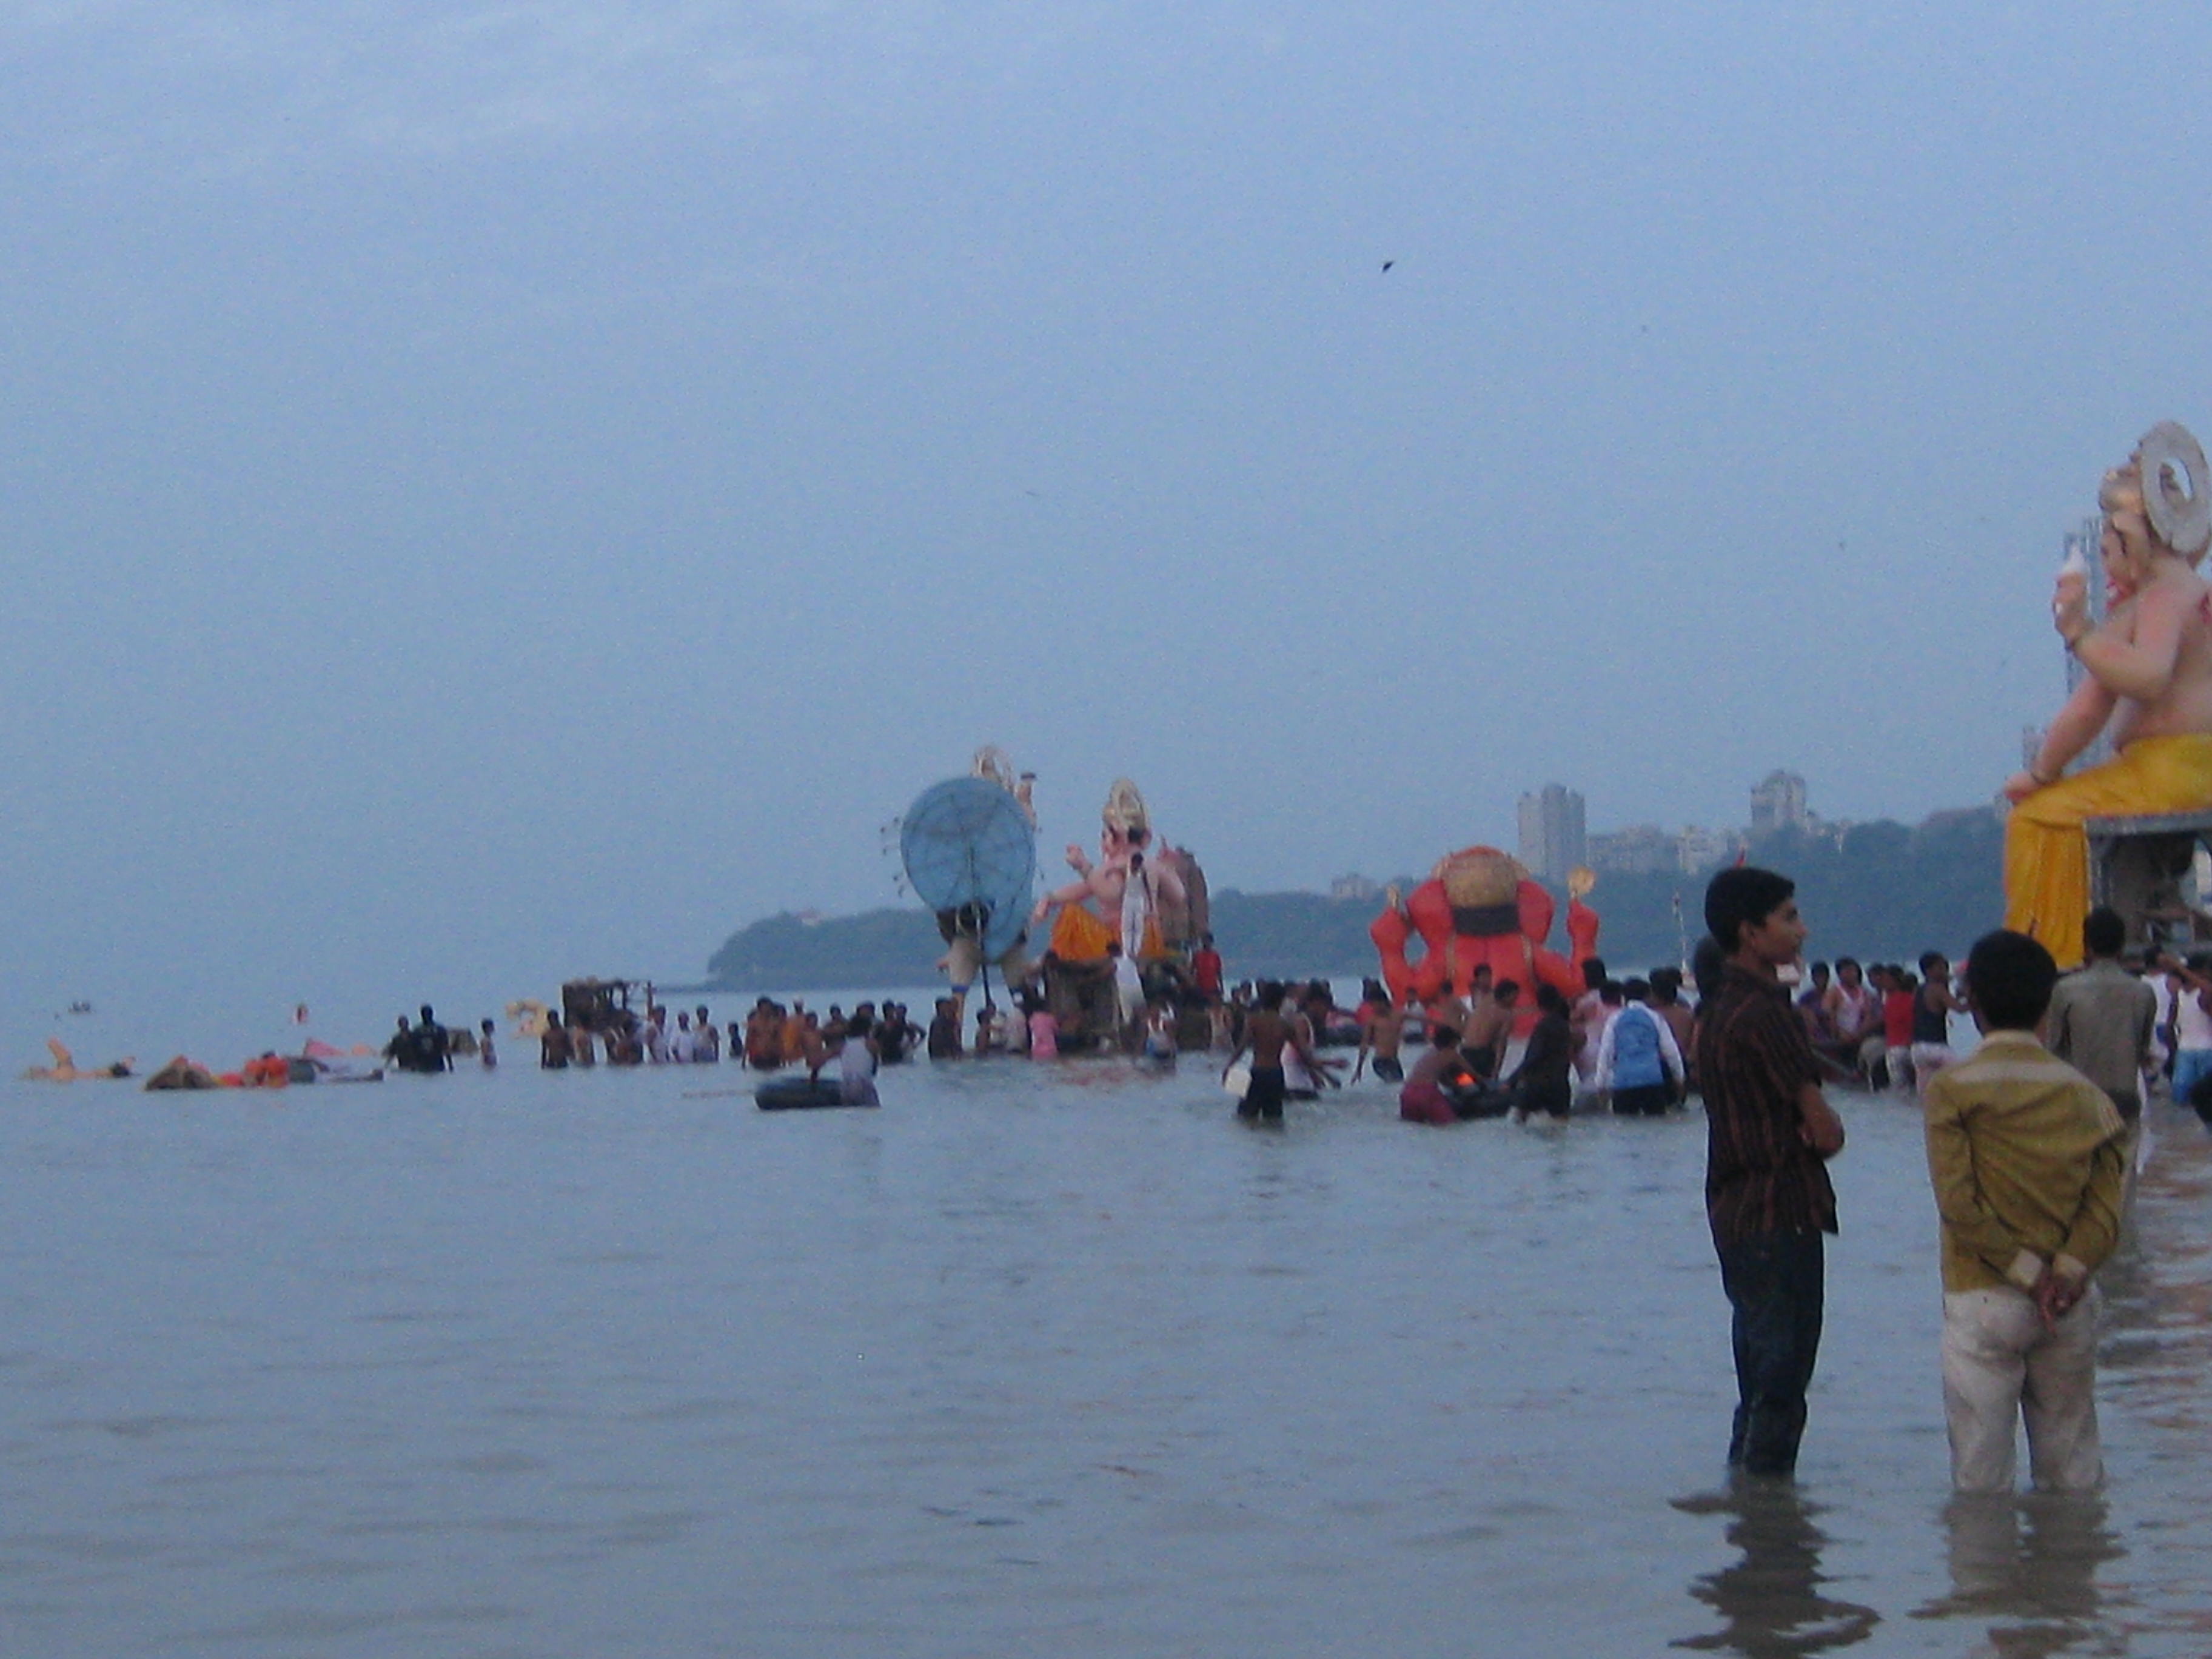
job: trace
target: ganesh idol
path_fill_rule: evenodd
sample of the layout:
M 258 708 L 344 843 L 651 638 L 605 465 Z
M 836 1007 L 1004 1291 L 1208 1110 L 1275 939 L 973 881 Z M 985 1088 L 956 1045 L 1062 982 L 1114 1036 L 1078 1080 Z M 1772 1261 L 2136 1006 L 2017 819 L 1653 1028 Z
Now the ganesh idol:
M 1495 985 L 1510 980 L 1521 988 L 1514 1033 L 1524 1038 L 1536 1024 L 1535 987 L 1548 982 L 1571 1001 L 1585 989 L 1580 963 L 1595 955 L 1601 919 L 1583 901 L 1596 882 L 1591 872 L 1578 868 L 1570 875 L 1567 927 L 1572 961 L 1547 946 L 1555 910 L 1553 897 L 1516 860 L 1496 848 L 1474 846 L 1445 856 L 1402 902 L 1395 888 L 1370 930 L 1392 999 L 1401 1005 L 1410 995 L 1431 1001 L 1449 991 L 1464 996 L 1472 986 L 1475 969 L 1488 967 Z M 1425 948 L 1419 961 L 1408 960 L 1407 946 L 1417 935 Z
M 1118 942 L 1123 957 L 1133 963 L 1162 956 L 1183 936 L 1189 896 L 1182 854 L 1155 839 L 1143 797 L 1133 781 L 1120 778 L 1111 785 L 1103 807 L 1098 857 L 1095 864 L 1079 844 L 1069 844 L 1066 857 L 1076 879 L 1043 896 L 1031 914 L 1034 926 L 1058 909 L 1048 947 L 1058 957 L 1073 962 L 1099 961 Z
M 2085 822 L 2094 817 L 2212 809 L 2212 592 L 2197 569 L 2212 540 L 2212 494 L 2203 450 L 2184 428 L 2164 422 L 2147 434 L 2126 464 L 2106 474 L 2098 496 L 2103 517 L 2100 548 L 2108 605 L 2101 623 L 2090 614 L 2087 572 L 2072 559 L 2060 575 L 2052 604 L 2053 627 L 2087 673 L 2049 726 L 2027 767 L 2006 781 L 2002 792 L 2014 805 L 2005 829 L 2006 926 L 2037 937 L 2063 968 L 2080 963 L 2090 882 Z M 2069 776 L 2069 764 L 2106 732 L 2118 752 L 2116 759 Z

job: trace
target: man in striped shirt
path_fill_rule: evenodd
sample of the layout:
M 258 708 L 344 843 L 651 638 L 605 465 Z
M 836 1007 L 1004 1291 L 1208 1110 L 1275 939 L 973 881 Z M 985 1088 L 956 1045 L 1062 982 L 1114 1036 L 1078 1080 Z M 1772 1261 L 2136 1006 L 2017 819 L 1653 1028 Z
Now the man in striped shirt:
M 1700 1010 L 1696 1064 L 1708 1121 L 1707 1210 L 1732 1318 L 1732 1340 L 1739 1390 L 1729 1459 L 1752 1474 L 1788 1476 L 1794 1473 L 1821 1330 L 1824 1285 L 1823 1233 L 1837 1231 L 1836 1202 L 1824 1163 L 1844 1146 L 1843 1124 L 1820 1091 L 1819 1066 L 1804 1026 L 1777 970 L 1798 962 L 1808 931 L 1794 899 L 1794 882 L 1771 871 L 1745 866 L 1720 872 L 1710 884 L 1705 902 L 1705 922 L 1726 958 L 1721 982 L 1709 1006 Z

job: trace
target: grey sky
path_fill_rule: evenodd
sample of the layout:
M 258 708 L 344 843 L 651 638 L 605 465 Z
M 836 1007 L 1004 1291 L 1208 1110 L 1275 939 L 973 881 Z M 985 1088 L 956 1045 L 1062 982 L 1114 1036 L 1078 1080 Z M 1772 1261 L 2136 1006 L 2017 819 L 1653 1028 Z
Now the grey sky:
M 1221 884 L 1261 889 L 1422 866 L 1456 844 L 1510 836 L 1517 793 L 1554 778 L 1585 791 L 1592 822 L 1738 823 L 1756 777 L 1792 764 L 1830 815 L 1905 817 L 1988 797 L 2058 687 L 2045 605 L 2058 535 L 2091 508 L 2097 474 L 2160 416 L 2211 426 L 2198 134 L 2212 21 L 2200 8 L 2057 9 L 1516 6 L 1378 12 L 1256 4 L 48 4 L 1 12 L 0 552 L 18 599 L 0 623 L 11 826 L 5 971 L 14 1000 L 187 971 L 278 987 L 413 985 L 449 973 L 527 992 L 568 971 L 694 971 L 731 926 L 781 907 L 858 908 L 892 896 L 878 828 L 988 739 L 1041 771 L 1047 848 L 1092 835 L 1106 783 L 1126 772 Z

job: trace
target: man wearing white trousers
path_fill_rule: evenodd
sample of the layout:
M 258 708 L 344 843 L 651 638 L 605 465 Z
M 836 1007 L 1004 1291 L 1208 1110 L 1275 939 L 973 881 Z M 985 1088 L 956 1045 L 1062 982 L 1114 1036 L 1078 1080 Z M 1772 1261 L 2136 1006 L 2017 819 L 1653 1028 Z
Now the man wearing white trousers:
M 1984 1042 L 1968 1060 L 1945 1067 L 1928 1081 L 1924 1099 L 1929 1164 L 1941 1221 L 1944 1317 L 1941 1360 L 1954 1488 L 1964 1492 L 2010 1492 L 2014 1482 L 2016 1426 L 2025 1419 L 2033 1483 L 2044 1491 L 2083 1491 L 2100 1484 L 2103 1468 L 2094 1394 L 2098 1297 L 2091 1279 L 2117 1243 L 2124 1176 L 2125 1127 L 2110 1099 L 2085 1077 L 2049 1053 L 2036 1036 L 2058 975 L 2049 951 L 2025 934 L 1998 931 L 1977 942 L 1966 964 L 1967 1001 Z

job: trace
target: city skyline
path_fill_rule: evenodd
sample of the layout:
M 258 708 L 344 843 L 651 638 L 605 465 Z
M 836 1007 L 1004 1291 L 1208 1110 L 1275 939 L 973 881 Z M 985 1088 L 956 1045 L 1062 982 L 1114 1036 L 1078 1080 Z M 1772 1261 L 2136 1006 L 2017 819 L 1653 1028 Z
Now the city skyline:
M 1810 809 L 1810 787 L 1804 775 L 1789 768 L 1774 768 L 1748 788 L 1746 822 L 1739 826 L 1711 828 L 1692 824 L 1673 831 L 1650 822 L 1632 823 L 1607 832 L 1588 830 L 1586 799 L 1582 793 L 1554 781 L 1517 798 L 1519 838 L 1514 854 L 1535 879 L 1561 885 L 1577 865 L 1602 874 L 1650 874 L 1670 870 L 1690 875 L 1715 869 L 1785 828 L 1840 844 L 1848 831 L 1879 819 L 1828 819 Z M 1378 896 L 1388 884 L 1420 878 L 1405 871 L 1384 878 L 1350 871 L 1332 879 L 1325 890 L 1340 901 Z M 1937 807 L 1917 821 L 1923 824 L 1984 808 L 1972 806 Z

